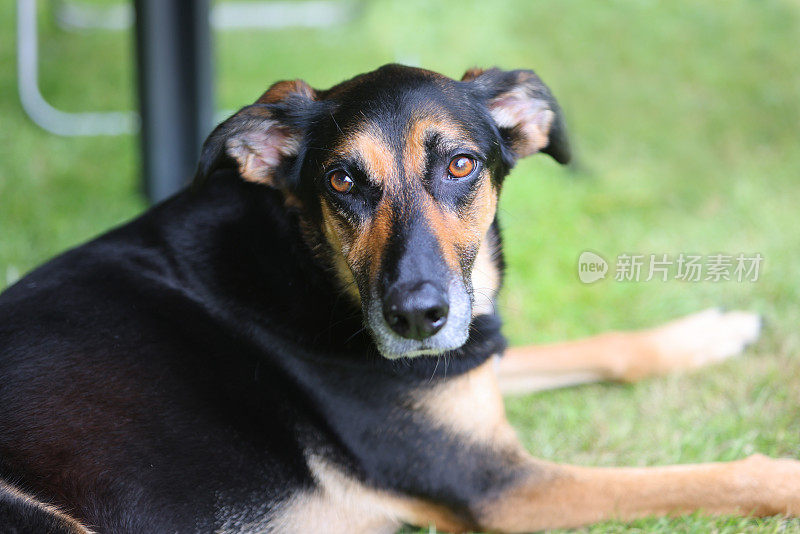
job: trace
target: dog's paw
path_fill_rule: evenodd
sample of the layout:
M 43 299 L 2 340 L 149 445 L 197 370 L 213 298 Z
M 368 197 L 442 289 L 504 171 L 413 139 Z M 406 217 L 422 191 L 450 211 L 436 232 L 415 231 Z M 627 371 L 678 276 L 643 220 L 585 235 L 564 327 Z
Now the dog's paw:
M 620 378 L 625 381 L 632 381 L 648 376 L 693 369 L 718 362 L 742 353 L 746 347 L 758 339 L 761 328 L 761 319 L 759 315 L 749 312 L 737 311 L 723 312 L 718 309 L 710 309 L 669 322 L 661 326 L 640 333 L 638 355 L 627 362 Z
M 782 458 L 775 459 L 759 454 L 755 454 L 744 459 L 731 463 L 735 470 L 735 483 L 741 487 L 737 493 L 741 495 L 751 494 L 753 501 L 742 507 L 742 512 L 747 513 L 752 512 L 759 516 L 786 515 L 800 517 L 800 461 L 794 459 Z
M 746 346 L 756 341 L 761 330 L 761 319 L 759 315 L 749 312 L 737 311 L 723 312 L 715 308 L 699 312 L 671 322 L 654 330 L 654 341 L 657 342 L 661 351 L 668 354 L 673 352 L 690 357 L 690 363 L 696 367 L 720 361 L 743 352 Z

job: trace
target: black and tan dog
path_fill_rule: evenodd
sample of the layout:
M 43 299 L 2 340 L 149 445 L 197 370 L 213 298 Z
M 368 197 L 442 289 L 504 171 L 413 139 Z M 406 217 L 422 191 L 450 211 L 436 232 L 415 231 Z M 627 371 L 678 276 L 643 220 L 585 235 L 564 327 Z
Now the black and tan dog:
M 122 533 L 391 532 L 404 522 L 454 531 L 478 529 L 515 532 L 701 509 L 710 513 L 781 514 L 800 512 L 800 462 L 753 457 L 738 462 L 657 468 L 596 469 L 554 464 L 532 458 L 522 448 L 505 418 L 500 394 L 599 379 L 631 379 L 676 368 L 693 367 L 737 352 L 757 334 L 757 320 L 749 314 L 707 312 L 649 331 L 608 335 L 561 345 L 507 351 L 493 307 L 503 268 L 495 208 L 504 178 L 518 159 L 541 151 L 564 163 L 570 155 L 559 106 L 532 71 L 469 70 L 460 82 L 420 69 L 389 65 L 321 92 L 300 81 L 276 83 L 257 101 L 218 126 L 206 142 L 194 185 L 133 221 L 38 268 L 0 296 L 0 532 L 81 532 Z

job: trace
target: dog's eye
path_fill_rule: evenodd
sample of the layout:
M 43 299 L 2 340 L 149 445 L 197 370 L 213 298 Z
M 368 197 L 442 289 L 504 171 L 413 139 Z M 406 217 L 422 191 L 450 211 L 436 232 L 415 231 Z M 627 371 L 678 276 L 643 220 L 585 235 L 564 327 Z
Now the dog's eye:
M 468 156 L 462 155 L 452 158 L 448 167 L 448 173 L 451 178 L 462 178 L 467 176 L 472 173 L 476 166 L 476 163 L 474 159 Z
M 350 192 L 354 185 L 353 181 L 344 171 L 334 171 L 329 176 L 329 181 L 333 190 L 339 193 L 345 194 Z

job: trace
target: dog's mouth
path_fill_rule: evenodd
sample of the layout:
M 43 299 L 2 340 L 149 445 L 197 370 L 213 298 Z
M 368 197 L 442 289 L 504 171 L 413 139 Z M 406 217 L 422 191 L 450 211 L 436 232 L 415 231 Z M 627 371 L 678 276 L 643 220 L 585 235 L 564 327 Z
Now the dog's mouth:
M 376 290 L 370 292 L 371 298 L 363 305 L 366 325 L 372 336 L 381 355 L 389 359 L 409 358 L 438 355 L 460 348 L 467 341 L 472 314 L 472 299 L 469 289 L 459 278 L 450 281 L 437 302 L 434 292 L 423 283 L 409 288 L 398 298 L 394 295 L 379 297 Z

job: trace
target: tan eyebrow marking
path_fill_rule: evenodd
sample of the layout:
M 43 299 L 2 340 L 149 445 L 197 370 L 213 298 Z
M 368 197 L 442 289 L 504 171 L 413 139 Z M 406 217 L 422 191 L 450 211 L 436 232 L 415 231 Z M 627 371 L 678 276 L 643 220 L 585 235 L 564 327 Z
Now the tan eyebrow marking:
M 374 126 L 368 125 L 349 134 L 344 142 L 333 150 L 334 157 L 357 159 L 364 168 L 370 181 L 379 184 L 384 183 L 396 174 L 396 163 L 393 151 L 378 128 Z M 334 158 L 329 158 L 328 163 Z
M 425 143 L 430 135 L 438 133 L 444 144 L 453 149 L 463 148 L 467 150 L 479 151 L 473 142 L 469 141 L 466 134 L 460 126 L 450 119 L 439 117 L 424 117 L 414 120 L 409 126 L 404 145 L 403 156 L 404 170 L 406 177 L 420 176 L 425 170 L 427 156 Z

